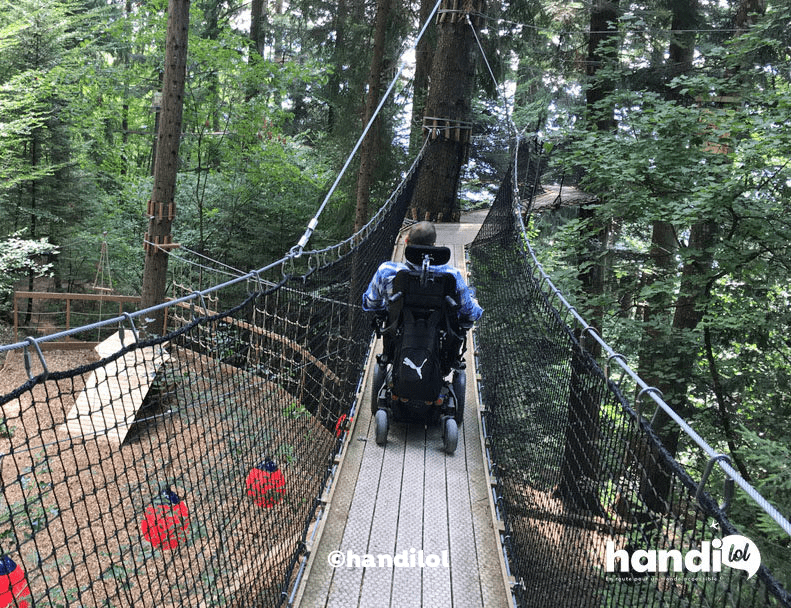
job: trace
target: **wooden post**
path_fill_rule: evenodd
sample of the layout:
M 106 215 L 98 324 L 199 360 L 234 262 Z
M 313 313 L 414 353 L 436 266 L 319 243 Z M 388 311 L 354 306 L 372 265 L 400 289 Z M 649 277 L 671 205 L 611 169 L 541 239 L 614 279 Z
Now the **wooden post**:
M 14 340 L 17 341 L 19 340 L 18 334 L 19 336 L 18 313 L 18 300 L 15 293 L 13 302 L 14 314 Z
M 165 66 L 163 84 L 161 114 L 157 151 L 154 168 L 154 183 L 149 210 L 148 240 L 153 243 L 170 243 L 171 224 L 175 213 L 174 197 L 179 161 L 178 155 L 181 132 L 184 88 L 185 83 L 190 0 L 169 0 Z M 165 248 L 144 244 L 145 260 L 142 291 L 142 307 L 147 308 L 164 302 L 167 276 L 168 253 Z M 160 310 L 150 316 L 153 320 L 141 329 L 147 334 L 163 334 L 165 330 L 164 311 Z

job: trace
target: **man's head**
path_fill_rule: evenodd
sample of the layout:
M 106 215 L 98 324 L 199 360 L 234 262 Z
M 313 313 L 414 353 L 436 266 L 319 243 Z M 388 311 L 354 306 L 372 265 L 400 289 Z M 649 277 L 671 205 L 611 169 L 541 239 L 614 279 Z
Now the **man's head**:
M 434 246 L 436 239 L 436 230 L 434 224 L 428 221 L 422 221 L 413 225 L 410 229 L 407 236 L 406 242 L 411 245 L 425 245 Z

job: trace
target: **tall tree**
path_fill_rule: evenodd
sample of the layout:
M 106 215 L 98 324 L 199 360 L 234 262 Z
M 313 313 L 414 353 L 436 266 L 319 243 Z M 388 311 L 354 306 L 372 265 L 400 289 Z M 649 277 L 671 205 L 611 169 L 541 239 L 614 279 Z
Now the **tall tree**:
M 695 275 L 706 272 L 706 265 L 711 263 L 710 250 L 715 228 L 710 222 L 701 222 L 692 227 L 688 247 L 694 258 L 688 258 L 682 274 L 681 292 L 677 299 L 674 313 L 671 307 L 673 295 L 671 290 L 652 287 L 657 283 L 667 285 L 667 280 L 675 274 L 676 256 L 679 245 L 675 226 L 669 221 L 658 217 L 652 219 L 650 256 L 655 268 L 647 276 L 644 283 L 649 296 L 643 309 L 643 321 L 646 325 L 641 348 L 639 367 L 649 385 L 658 388 L 677 408 L 681 403 L 679 396 L 686 393 L 686 386 L 694 359 L 687 342 L 678 340 L 678 332 L 693 331 L 699 322 L 702 310 L 696 303 Z M 692 67 L 696 37 L 695 32 L 698 20 L 697 0 L 674 0 L 670 3 L 672 12 L 671 35 L 668 52 L 668 75 L 672 78 L 689 72 Z M 663 460 L 651 452 L 649 461 L 644 463 L 647 473 L 642 483 L 642 495 L 648 506 L 657 511 L 664 511 L 663 501 L 669 489 L 670 478 L 660 465 Z M 655 429 L 669 451 L 675 455 L 680 431 L 663 410 L 658 410 L 653 421 Z M 664 93 L 669 100 L 679 95 L 675 87 L 667 86 Z M 673 361 L 672 365 L 667 364 L 668 359 Z
M 79 39 L 91 30 L 91 14 L 79 11 L 73 3 L 26 0 L 11 6 L 0 21 L 0 46 L 3 50 L 0 60 L 0 125 L 0 175 L 0 234 L 25 229 L 27 238 L 47 238 L 54 245 L 60 245 L 69 226 L 90 217 L 94 210 L 88 195 L 84 201 L 79 193 L 89 193 L 91 189 L 76 168 L 81 158 L 79 143 L 85 127 L 81 120 L 87 112 L 80 79 L 84 71 L 84 54 L 90 54 L 90 45 L 86 43 L 78 53 Z M 32 291 L 35 275 L 30 273 L 28 287 Z
M 431 71 L 430 82 L 424 117 L 424 134 L 432 140 L 425 152 L 423 164 L 411 205 L 411 214 L 415 219 L 437 221 L 460 221 L 460 208 L 458 198 L 459 178 L 467 156 L 471 131 L 471 99 L 476 67 L 477 47 L 475 41 L 478 16 L 482 11 L 479 2 L 466 2 L 460 10 L 458 4 L 445 0 L 438 11 L 438 38 Z
M 333 18 L 334 40 L 331 62 L 334 67 L 329 76 L 326 88 L 326 95 L 328 104 L 327 115 L 327 128 L 330 133 L 334 132 L 339 122 L 338 117 L 339 112 L 338 101 L 341 95 L 342 81 L 343 50 L 346 43 L 347 23 L 349 10 L 347 0 L 338 0 L 337 7 Z
M 175 197 L 176 181 L 179 165 L 179 147 L 181 135 L 189 25 L 190 0 L 169 0 L 165 65 L 162 98 L 162 112 L 155 165 L 153 190 L 149 204 L 149 226 L 146 235 L 145 260 L 141 304 L 144 309 L 164 302 L 166 285 L 168 260 L 168 249 L 172 246 L 171 227 L 175 212 Z M 160 310 L 152 315 L 154 319 L 146 326 L 146 331 L 153 334 L 164 333 L 164 311 Z
M 265 49 L 267 17 L 267 2 L 264 0 L 252 0 L 250 4 L 250 35 L 251 49 L 250 60 L 252 61 L 263 56 Z
M 415 71 L 413 81 L 412 109 L 410 135 L 410 151 L 417 151 L 423 139 L 422 117 L 424 116 L 426 99 L 428 91 L 429 75 L 433 60 L 436 43 L 433 34 L 433 30 L 426 30 L 424 36 L 419 40 L 415 50 Z M 419 25 L 424 24 L 428 18 L 435 3 L 434 0 L 419 0 Z
M 381 98 L 381 89 L 385 64 L 385 48 L 386 36 L 389 19 L 391 0 L 378 0 L 371 63 L 367 83 L 367 91 L 362 124 L 367 125 L 373 116 Z M 361 229 L 367 222 L 370 197 L 370 189 L 379 151 L 380 135 L 379 128 L 381 121 L 381 116 L 377 116 L 363 140 L 360 150 L 360 163 L 358 171 L 355 222 L 355 231 Z
M 716 209 L 701 205 L 701 210 L 688 230 L 690 236 L 681 251 L 683 264 L 678 295 L 674 305 L 669 339 L 662 342 L 662 355 L 666 363 L 660 368 L 673 371 L 657 380 L 656 384 L 663 392 L 668 403 L 683 417 L 688 418 L 694 415 L 695 409 L 688 397 L 689 387 L 700 352 L 705 350 L 719 409 L 721 424 L 735 464 L 746 479 L 751 477 L 736 449 L 736 440 L 731 425 L 711 344 L 711 333 L 708 327 L 703 327 L 702 340 L 699 329 L 712 299 L 712 289 L 716 276 L 720 271 L 716 269 L 716 254 L 722 231 Z M 675 68 L 674 75 L 687 73 L 691 68 L 694 55 L 695 33 L 698 23 L 698 5 L 696 0 L 676 0 L 672 3 L 674 35 L 671 40 L 669 57 Z M 658 410 L 653 421 L 655 430 L 670 453 L 675 455 L 679 447 L 680 430 L 663 410 Z M 704 137 L 699 144 L 710 156 L 707 163 L 714 169 L 727 167 L 729 147 Z M 734 21 L 738 32 L 746 32 L 754 15 L 763 10 L 761 3 L 744 1 L 738 6 Z M 661 471 L 652 470 L 650 479 L 655 488 L 653 494 L 661 498 L 665 497 L 669 480 L 668 475 Z M 719 99 L 728 98 L 720 92 Z M 706 103 L 701 97 L 697 103 Z M 653 504 L 658 509 L 662 506 Z
M 602 349 L 590 332 L 578 333 L 580 349 L 575 348 L 572 357 L 569 404 L 561 479 L 554 493 L 574 508 L 598 514 L 603 514 L 596 489 L 599 476 L 599 456 L 598 449 L 600 396 L 593 394 L 583 381 L 586 364 L 581 349 L 598 358 Z M 591 8 L 590 29 L 586 67 L 587 84 L 586 97 L 586 115 L 598 132 L 608 133 L 614 130 L 613 103 L 606 100 L 615 87 L 608 72 L 618 55 L 617 36 L 617 16 L 618 0 L 597 0 Z M 597 332 L 601 332 L 603 313 L 602 295 L 604 291 L 605 255 L 609 235 L 608 222 L 599 211 L 600 202 L 586 204 L 580 208 L 581 241 L 577 265 L 581 288 L 591 305 L 588 314 L 589 321 Z

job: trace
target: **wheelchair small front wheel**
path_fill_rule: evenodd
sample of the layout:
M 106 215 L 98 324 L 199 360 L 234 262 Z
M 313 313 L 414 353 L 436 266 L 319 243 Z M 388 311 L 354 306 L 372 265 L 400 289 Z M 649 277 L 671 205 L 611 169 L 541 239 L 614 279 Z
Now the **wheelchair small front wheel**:
M 375 414 L 375 437 L 377 445 L 383 445 L 386 443 L 389 426 L 389 423 L 387 411 L 383 409 L 378 409 Z
M 463 420 L 466 396 L 466 370 L 462 369 L 454 371 L 452 381 L 453 391 L 456 399 L 455 410 L 455 419 L 458 425 L 462 424 Z
M 444 450 L 447 454 L 452 455 L 455 453 L 458 441 L 458 426 L 454 418 L 449 417 L 444 420 L 443 437 L 443 444 Z
M 379 409 L 379 393 L 385 381 L 386 375 L 386 368 L 380 364 L 375 364 L 372 376 L 371 392 L 370 399 L 371 411 L 374 416 Z

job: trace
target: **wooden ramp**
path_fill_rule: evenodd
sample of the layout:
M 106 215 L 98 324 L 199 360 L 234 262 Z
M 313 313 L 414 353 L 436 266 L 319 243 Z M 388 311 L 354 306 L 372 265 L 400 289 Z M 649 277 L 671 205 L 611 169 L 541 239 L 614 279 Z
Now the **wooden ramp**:
M 162 346 L 152 348 L 134 349 L 123 356 L 93 371 L 83 390 L 77 398 L 74 406 L 68 414 L 62 430 L 73 437 L 103 435 L 109 440 L 119 444 L 123 442 L 133 423 L 138 410 L 146 396 L 159 368 L 170 358 Z M 123 348 L 118 332 L 94 347 L 98 354 L 103 358 L 110 356 Z
M 361 401 L 334 487 L 330 490 L 328 506 L 309 547 L 310 554 L 302 583 L 295 596 L 295 604 L 303 608 L 331 607 L 348 608 L 377 608 L 390 606 L 502 608 L 511 605 L 504 560 L 498 542 L 498 530 L 494 522 L 491 492 L 484 463 L 472 343 L 468 340 L 466 412 L 455 455 L 447 456 L 442 449 L 441 428 L 414 424 L 391 423 L 386 446 L 376 445 L 375 428 L 369 405 L 371 367 L 370 363 Z M 451 247 L 454 265 L 464 269 L 464 244 L 472 240 L 480 227 L 479 215 L 472 215 L 460 224 L 439 224 L 437 244 Z M 393 258 L 402 259 L 404 242 L 400 242 Z

